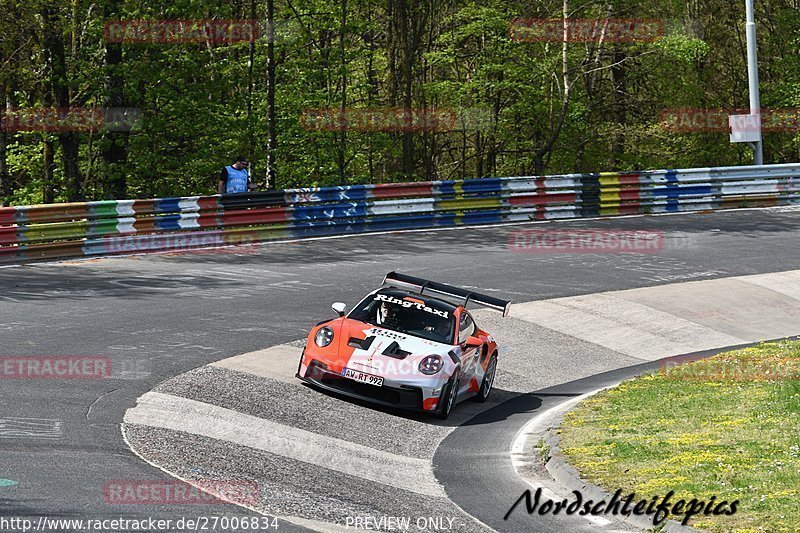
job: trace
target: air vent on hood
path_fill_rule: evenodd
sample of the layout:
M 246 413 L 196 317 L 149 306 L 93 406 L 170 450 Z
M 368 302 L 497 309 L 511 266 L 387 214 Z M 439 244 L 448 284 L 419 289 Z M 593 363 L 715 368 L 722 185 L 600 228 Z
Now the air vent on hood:
M 374 336 L 370 336 L 365 339 L 360 339 L 351 337 L 349 340 L 348 345 L 352 347 L 361 349 L 366 351 L 370 347 L 375 338 Z
M 399 359 L 403 359 L 409 355 L 410 355 L 410 352 L 401 350 L 399 345 L 395 340 L 383 351 L 383 355 L 387 355 L 388 356 Z

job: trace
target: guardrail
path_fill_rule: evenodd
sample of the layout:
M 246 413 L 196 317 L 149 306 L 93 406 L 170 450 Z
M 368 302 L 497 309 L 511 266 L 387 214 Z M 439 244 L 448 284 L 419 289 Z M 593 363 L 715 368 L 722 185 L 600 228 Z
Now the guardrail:
M 224 195 L 138 200 L 118 200 L 0 208 L 0 262 L 10 262 L 174 250 L 353 233 L 555 219 L 724 209 L 734 207 L 800 204 L 800 164 L 775 165 L 526 177 L 486 178 L 469 180 L 345 186 Z

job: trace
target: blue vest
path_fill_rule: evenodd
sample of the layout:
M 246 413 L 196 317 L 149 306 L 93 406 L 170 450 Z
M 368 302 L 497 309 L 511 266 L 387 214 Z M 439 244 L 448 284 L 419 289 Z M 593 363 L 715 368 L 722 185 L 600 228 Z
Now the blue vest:
M 248 191 L 248 174 L 246 169 L 237 170 L 231 166 L 226 166 L 228 177 L 226 184 L 226 194 L 246 192 Z

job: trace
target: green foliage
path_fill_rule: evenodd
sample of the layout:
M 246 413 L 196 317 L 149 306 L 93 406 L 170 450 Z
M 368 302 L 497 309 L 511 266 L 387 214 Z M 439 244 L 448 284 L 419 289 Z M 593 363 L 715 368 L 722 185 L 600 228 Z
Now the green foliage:
M 730 145 L 726 133 L 669 132 L 661 126 L 662 110 L 675 108 L 740 109 L 747 106 L 742 5 L 718 0 L 707 2 L 568 2 L 569 15 L 577 19 L 654 19 L 663 22 L 664 35 L 654 40 L 568 42 L 565 69 L 561 42 L 527 42 L 511 39 L 510 23 L 517 18 L 550 19 L 561 17 L 563 1 L 458 0 L 447 3 L 358 0 L 312 0 L 300 2 L 275 1 L 276 104 L 274 122 L 278 140 L 273 152 L 278 188 L 566 172 L 747 164 L 751 156 L 745 147 Z M 88 200 L 114 197 L 114 176 L 124 176 L 127 197 L 148 197 L 214 193 L 218 170 L 240 151 L 252 157 L 255 182 L 266 183 L 268 122 L 266 25 L 264 2 L 253 3 L 263 35 L 255 42 L 252 72 L 248 67 L 250 43 L 122 43 L 120 61 L 113 61 L 103 31 L 109 20 L 248 20 L 252 2 L 113 0 L 67 2 L 0 0 L 5 17 L 0 20 L 0 99 L 11 108 L 55 107 L 58 86 L 64 88 L 73 107 L 122 106 L 141 110 L 141 120 L 129 134 L 77 131 L 77 172 L 71 176 L 64 164 L 65 140 L 52 133 L 55 168 L 49 178 L 44 171 L 42 133 L 8 132 L 0 137 L 5 146 L 6 175 L 0 172 L 0 196 L 15 204 L 45 201 L 48 189 L 56 202 L 69 199 L 72 180 Z M 757 6 L 763 106 L 774 108 L 800 107 L 800 13 L 789 0 L 768 0 Z M 305 111 L 339 107 L 350 109 L 416 108 L 451 112 L 460 124 L 423 131 L 316 131 L 301 120 Z M 765 134 L 765 155 L 769 162 L 796 161 L 800 155 L 800 137 L 797 130 Z M 55 68 L 59 45 L 64 49 L 64 74 Z
M 709 45 L 700 39 L 684 36 L 686 35 L 670 35 L 665 37 L 658 39 L 655 46 L 663 55 L 666 60 L 678 61 L 691 64 L 705 59 L 710 50 Z

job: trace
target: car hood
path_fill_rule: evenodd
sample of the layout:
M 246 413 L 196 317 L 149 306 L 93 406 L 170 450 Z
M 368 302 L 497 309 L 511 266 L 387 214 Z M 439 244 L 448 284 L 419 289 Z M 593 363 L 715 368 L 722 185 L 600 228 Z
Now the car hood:
M 353 369 L 384 376 L 391 376 L 399 374 L 415 374 L 420 360 L 428 356 L 436 354 L 449 361 L 448 352 L 452 350 L 453 346 L 394 331 L 354 320 L 343 319 L 338 332 L 338 343 L 339 364 Z

